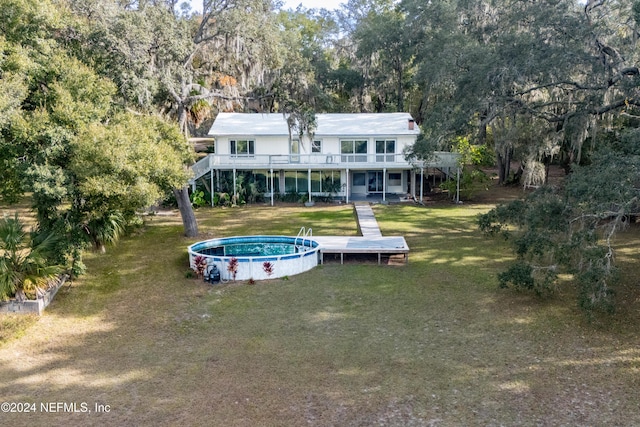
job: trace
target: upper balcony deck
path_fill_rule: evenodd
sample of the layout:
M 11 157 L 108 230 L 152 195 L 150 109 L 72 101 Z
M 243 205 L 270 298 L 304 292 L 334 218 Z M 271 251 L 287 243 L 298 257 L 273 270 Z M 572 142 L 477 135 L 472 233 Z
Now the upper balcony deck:
M 460 154 L 448 152 L 435 152 L 433 159 L 427 162 L 408 162 L 402 154 L 328 154 L 314 153 L 310 154 L 228 155 L 209 154 L 192 166 L 195 179 L 213 170 L 249 170 L 264 169 L 286 170 L 307 169 L 348 169 L 353 170 L 390 169 L 407 169 L 435 167 L 440 168 L 457 168 Z

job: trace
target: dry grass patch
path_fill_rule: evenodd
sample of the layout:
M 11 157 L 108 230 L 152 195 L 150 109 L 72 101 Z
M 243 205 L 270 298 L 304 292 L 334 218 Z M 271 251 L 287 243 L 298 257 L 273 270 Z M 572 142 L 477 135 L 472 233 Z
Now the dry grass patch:
M 25 331 L 29 330 L 38 320 L 38 315 L 34 315 L 0 314 L 0 344 L 20 337 L 24 335 Z

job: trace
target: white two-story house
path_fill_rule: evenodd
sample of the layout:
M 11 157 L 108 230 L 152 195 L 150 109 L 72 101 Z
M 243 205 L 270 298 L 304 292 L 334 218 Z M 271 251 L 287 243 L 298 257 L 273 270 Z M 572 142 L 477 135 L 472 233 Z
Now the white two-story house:
M 249 176 L 253 185 L 259 187 L 265 196 L 273 201 L 278 194 L 299 194 L 311 201 L 314 196 L 332 195 L 347 201 L 376 194 L 383 200 L 390 194 L 421 196 L 424 168 L 431 167 L 452 170 L 457 168 L 458 154 L 438 152 L 430 164 L 410 163 L 404 158 L 403 149 L 415 143 L 420 131 L 409 113 L 317 114 L 315 130 L 312 135 L 298 133 L 295 128 L 291 133 L 285 116 L 280 113 L 219 113 L 208 134 L 215 139 L 213 152 L 193 166 L 194 176 L 192 182 L 202 178 L 209 188 L 219 192 L 222 187 L 238 189 L 237 180 L 241 175 L 244 181 Z

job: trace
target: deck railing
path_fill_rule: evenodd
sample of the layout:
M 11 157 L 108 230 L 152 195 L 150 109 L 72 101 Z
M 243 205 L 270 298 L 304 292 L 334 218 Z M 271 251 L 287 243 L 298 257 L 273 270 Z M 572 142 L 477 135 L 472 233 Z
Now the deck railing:
M 305 154 L 234 155 L 226 154 L 210 154 L 192 166 L 195 179 L 213 169 L 270 168 L 278 169 L 283 167 L 290 168 L 300 167 L 311 168 L 388 168 L 399 167 L 404 168 L 412 166 L 417 168 L 426 167 L 455 168 L 460 154 L 447 152 L 435 152 L 433 160 L 426 162 L 409 162 L 405 159 L 404 154 L 387 154 L 383 153 L 361 154 L 323 154 L 319 153 Z

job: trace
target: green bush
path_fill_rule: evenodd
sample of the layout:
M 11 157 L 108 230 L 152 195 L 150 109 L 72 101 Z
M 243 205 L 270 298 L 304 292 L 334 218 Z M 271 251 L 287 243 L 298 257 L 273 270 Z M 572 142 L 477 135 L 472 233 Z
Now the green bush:
M 205 198 L 205 194 L 204 191 L 199 190 L 201 191 L 196 191 L 191 194 L 190 197 L 191 202 L 194 208 L 197 208 L 202 207 L 207 205 L 207 202 Z
M 488 189 L 488 184 L 490 181 L 490 177 L 483 171 L 474 167 L 464 167 L 461 172 L 460 177 L 460 199 L 470 199 L 479 191 Z M 444 181 L 439 185 L 442 190 L 448 191 L 452 198 L 454 198 L 457 190 L 457 183 L 456 179 Z

